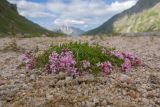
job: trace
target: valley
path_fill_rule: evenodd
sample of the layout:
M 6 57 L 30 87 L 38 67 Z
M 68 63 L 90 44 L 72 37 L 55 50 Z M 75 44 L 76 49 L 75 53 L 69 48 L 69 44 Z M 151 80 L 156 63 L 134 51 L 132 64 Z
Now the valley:
M 0 107 L 160 107 L 160 11 L 160 0 L 75 0 L 0 0 Z

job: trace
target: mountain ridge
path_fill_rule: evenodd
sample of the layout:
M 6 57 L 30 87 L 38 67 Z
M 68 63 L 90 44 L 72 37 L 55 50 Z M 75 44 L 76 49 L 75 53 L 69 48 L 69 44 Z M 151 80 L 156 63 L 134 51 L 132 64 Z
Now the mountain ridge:
M 66 25 L 62 25 L 60 26 L 56 26 L 53 31 L 58 32 L 71 36 L 79 36 L 84 33 L 84 31 L 78 28 L 72 26 Z
M 120 13 L 115 15 L 112 17 L 107 21 L 98 27 L 94 29 L 88 31 L 84 34 L 91 35 L 100 34 L 104 34 L 108 33 L 106 34 L 115 33 L 120 33 L 118 32 L 114 32 L 114 23 L 118 20 L 119 20 L 124 17 L 127 16 L 129 17 L 130 16 L 140 13 L 153 7 L 160 2 L 160 0 L 151 0 L 153 1 L 149 0 L 139 0 L 134 6 L 128 9 L 123 11 L 123 12 Z

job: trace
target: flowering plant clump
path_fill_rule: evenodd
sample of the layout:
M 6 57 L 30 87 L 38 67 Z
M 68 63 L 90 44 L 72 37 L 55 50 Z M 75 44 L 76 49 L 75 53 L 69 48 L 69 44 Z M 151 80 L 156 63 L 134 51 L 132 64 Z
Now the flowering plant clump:
M 126 72 L 128 72 L 131 68 L 133 66 L 142 64 L 141 63 L 141 59 L 135 55 L 132 54 L 128 52 L 121 52 L 117 51 L 113 51 L 112 50 L 111 55 L 113 55 L 119 58 L 120 60 L 121 58 L 124 62 L 122 65 L 122 70 Z
M 25 65 L 27 70 L 28 68 L 30 70 L 34 68 L 36 62 L 36 58 L 32 55 L 29 53 L 24 53 L 26 54 L 22 54 L 19 58 Z
M 132 66 L 139 65 L 141 64 L 141 59 L 136 56 L 127 52 L 122 52 L 116 51 L 112 49 L 106 49 L 99 46 L 98 45 L 94 46 L 89 46 L 88 44 L 84 43 L 85 44 L 77 43 L 68 43 L 70 44 L 65 44 L 58 46 L 51 46 L 48 50 L 43 53 L 45 54 L 41 54 L 36 58 L 32 56 L 34 55 L 28 54 L 23 54 L 21 57 L 22 62 L 25 63 L 26 68 L 29 69 L 33 69 L 34 67 L 38 68 L 43 67 L 45 67 L 45 70 L 49 73 L 54 73 L 56 74 L 60 72 L 65 72 L 69 75 L 73 77 L 79 75 L 83 74 L 83 72 L 90 72 L 90 71 L 95 74 L 101 72 L 105 74 L 110 74 L 114 68 L 115 67 L 121 67 L 124 72 L 129 72 Z

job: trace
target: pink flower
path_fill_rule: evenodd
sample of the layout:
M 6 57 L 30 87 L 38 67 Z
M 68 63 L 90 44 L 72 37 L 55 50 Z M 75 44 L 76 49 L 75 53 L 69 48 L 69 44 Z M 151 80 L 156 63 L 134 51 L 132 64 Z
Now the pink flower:
M 26 65 L 26 69 L 31 70 L 33 69 L 33 64 L 31 63 L 27 63 Z
M 142 62 L 140 58 L 136 57 L 135 58 L 135 64 L 137 65 L 141 65 Z
M 112 70 L 112 65 L 108 60 L 107 62 L 99 63 L 97 64 L 98 68 L 99 66 L 100 68 L 105 74 L 109 74 Z
M 20 59 L 25 65 L 27 67 L 25 68 L 30 70 L 33 69 L 34 66 L 36 61 L 35 62 L 35 57 L 31 55 L 28 53 L 24 54 L 23 53 L 20 57 Z
M 50 72 L 57 73 L 59 70 L 59 62 L 58 64 L 59 60 L 58 57 L 59 59 L 59 54 L 54 51 L 53 51 L 49 58 L 49 65 L 50 71 L 49 69 Z
M 113 55 L 119 58 L 120 59 L 124 59 L 124 56 L 121 52 L 117 51 L 113 51 L 112 50 L 111 55 Z
M 32 57 L 29 53 L 25 53 L 25 54 L 20 55 L 19 59 L 21 59 L 19 60 L 25 63 L 29 63 L 33 56 Z
M 62 68 L 74 66 L 76 63 L 76 62 L 73 57 L 73 55 L 71 51 L 65 51 L 67 52 L 62 52 L 59 58 L 60 62 L 60 65 Z
M 76 62 L 74 59 L 73 53 L 67 49 L 64 50 L 66 51 L 63 50 L 59 57 L 59 65 L 60 69 L 65 71 L 69 74 L 67 75 L 74 76 L 75 76 L 77 72 L 77 68 L 75 68 Z
M 131 68 L 131 62 L 127 57 L 126 59 L 125 57 L 124 62 L 122 65 L 122 69 L 124 72 L 128 72 Z
M 69 49 L 68 48 L 64 48 L 63 50 L 62 48 L 62 52 L 64 52 L 64 53 L 69 51 Z
M 54 62 L 58 60 L 58 58 L 59 54 L 54 51 L 53 51 L 49 58 L 50 63 L 51 62 Z
M 130 53 L 126 51 L 127 52 L 122 52 L 122 53 L 117 51 L 113 51 L 112 50 L 111 55 L 113 55 L 119 58 L 120 59 L 124 60 L 124 63 L 122 65 L 122 70 L 126 72 L 128 72 L 131 68 L 131 66 L 136 65 L 140 65 L 141 63 L 141 59 L 136 56 L 135 55 Z
M 132 65 L 140 65 L 141 63 L 141 59 L 137 57 L 137 56 L 127 52 L 123 53 L 124 57 L 129 59 L 130 60 Z
M 78 75 L 77 68 L 73 67 L 69 67 L 67 71 L 69 72 L 67 72 L 69 76 L 74 77 Z
M 48 72 L 49 73 L 57 73 L 61 71 L 65 71 L 66 72 L 70 75 L 72 75 L 70 76 L 76 75 L 77 68 L 75 68 L 76 62 L 74 59 L 73 54 L 72 52 L 67 49 L 63 49 L 61 53 L 59 54 L 54 51 L 54 53 L 53 51 L 49 58 L 49 64 L 46 65 L 46 69 Z
M 19 56 L 19 59 L 22 61 L 24 61 L 28 59 L 28 55 L 27 54 L 23 54 Z
M 132 63 L 134 61 L 135 57 L 136 56 L 128 52 L 124 52 L 122 53 L 125 58 L 128 58 Z
M 46 64 L 45 67 L 46 72 L 49 74 L 53 73 L 52 72 L 50 66 L 50 64 Z

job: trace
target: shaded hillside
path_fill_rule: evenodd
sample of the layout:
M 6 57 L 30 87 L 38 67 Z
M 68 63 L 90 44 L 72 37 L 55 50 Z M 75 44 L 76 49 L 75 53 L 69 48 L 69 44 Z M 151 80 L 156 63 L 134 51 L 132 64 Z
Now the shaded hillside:
M 85 34 L 95 35 L 96 34 L 102 34 L 119 33 L 137 32 L 141 32 L 152 31 L 159 30 L 160 28 L 159 26 L 160 24 L 160 20 L 158 20 L 160 17 L 160 13 L 158 11 L 160 10 L 160 6 L 159 4 L 160 0 L 139 0 L 136 5 L 129 9 L 124 11 L 121 13 L 114 16 L 102 25 L 99 27 L 89 31 Z M 156 24 L 156 26 L 155 23 L 158 23 L 159 25 Z M 151 21 L 149 21 L 149 20 L 153 20 Z M 139 28 L 141 29 L 138 29 Z
M 24 17 L 18 14 L 17 8 L 16 5 L 11 4 L 6 0 L 0 0 L 0 32 L 1 36 L 4 35 L 19 34 L 23 34 L 33 36 L 39 36 L 46 32 L 50 34 L 50 36 L 56 36 L 61 35 L 61 34 L 50 32 L 52 31 L 47 30 L 44 28 L 30 21 Z

